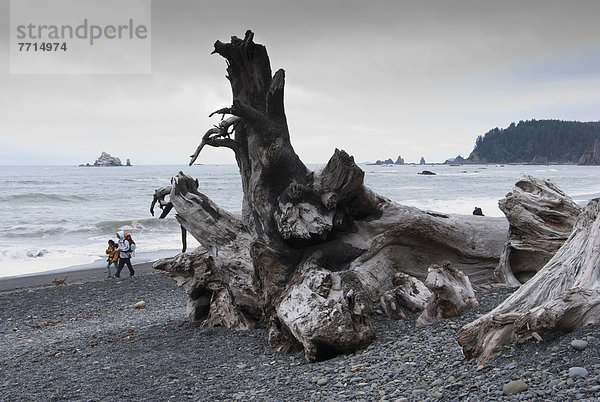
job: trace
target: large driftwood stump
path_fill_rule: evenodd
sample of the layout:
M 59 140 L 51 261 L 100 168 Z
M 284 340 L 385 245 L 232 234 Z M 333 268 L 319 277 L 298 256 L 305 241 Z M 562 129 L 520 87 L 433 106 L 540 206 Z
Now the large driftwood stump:
M 234 153 L 242 177 L 243 203 L 241 216 L 235 216 L 221 209 L 199 191 L 197 181 L 180 172 L 173 180 L 169 200 L 176 212 L 179 223 L 201 243 L 202 249 L 160 261 L 154 266 L 170 274 L 189 294 L 188 311 L 190 319 L 202 321 L 204 326 L 222 325 L 237 329 L 247 329 L 257 326 L 268 326 L 270 343 L 281 351 L 303 346 L 307 360 L 313 361 L 366 347 L 375 337 L 369 320 L 373 301 L 392 288 L 394 274 L 403 271 L 424 281 L 428 266 L 447 260 L 479 282 L 492 281 L 508 225 L 503 218 L 447 216 L 396 204 L 370 191 L 363 183 L 364 173 L 344 151 L 336 150 L 326 166 L 314 173 L 302 163 L 291 145 L 283 103 L 285 73 L 279 69 L 273 76 L 265 47 L 253 42 L 253 34 L 249 30 L 243 40 L 233 36 L 230 43 L 216 42 L 214 52 L 225 58 L 234 103 L 214 113 L 225 116 L 222 121 L 207 131 L 192 158 L 192 164 L 205 146 L 230 148 Z
M 492 311 L 462 328 L 457 336 L 467 358 L 476 358 L 481 366 L 499 353 L 505 344 L 525 342 L 532 338 L 541 339 L 544 331 L 570 332 L 588 324 L 599 324 L 600 318 L 600 198 L 591 201 L 577 219 L 573 232 L 551 260 L 532 278 Z
M 582 209 L 568 196 L 550 180 L 544 180 L 530 176 L 525 176 L 515 183 L 514 189 L 503 199 L 499 201 L 499 207 L 505 214 L 509 222 L 509 229 L 508 238 L 503 250 L 499 265 L 496 269 L 496 275 L 499 281 L 510 286 L 519 286 L 528 280 L 548 262 L 571 234 L 575 222 Z

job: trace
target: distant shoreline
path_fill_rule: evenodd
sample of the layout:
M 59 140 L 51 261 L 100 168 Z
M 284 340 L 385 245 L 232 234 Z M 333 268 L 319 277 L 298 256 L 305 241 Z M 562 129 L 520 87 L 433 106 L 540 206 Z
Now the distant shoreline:
M 491 163 L 464 163 L 459 165 L 464 166 L 478 166 L 501 165 L 520 166 L 518 165 L 529 166 L 589 166 L 600 166 L 600 165 L 582 165 L 575 163 L 569 163 L 551 162 L 547 164 L 537 164 L 524 162 L 520 163 L 513 162 L 509 163 Z M 68 167 L 79 168 L 80 166 L 76 164 L 53 164 L 33 165 L 26 164 L 22 165 L 0 165 L 0 168 L 32 168 L 36 167 L 41 168 Z M 139 164 L 128 166 L 124 165 L 120 166 L 96 166 L 90 165 L 89 167 L 109 168 L 112 167 L 131 167 L 135 168 L 154 167 L 180 167 L 189 168 L 190 166 L 184 163 L 178 164 Z M 437 165 L 450 166 L 455 165 L 442 162 L 428 162 L 423 165 L 416 163 L 406 163 L 402 165 L 398 164 L 378 164 L 371 162 L 357 162 L 358 165 L 375 166 L 414 166 Z M 234 163 L 204 163 L 202 164 L 194 164 L 193 166 L 219 167 L 234 166 L 238 166 Z M 307 166 L 320 166 L 325 165 L 327 161 L 323 162 L 316 162 L 306 163 Z M 84 165 L 83 167 L 88 167 Z
M 480 163 L 462 163 L 452 164 L 441 162 L 428 162 L 424 164 L 415 163 L 393 164 L 382 164 L 367 162 L 361 163 L 368 166 L 450 166 L 454 167 L 461 166 L 488 166 L 492 165 L 497 166 L 507 165 L 512 166 L 583 166 L 592 167 L 600 165 L 585 165 L 574 163 L 568 163 L 552 162 L 541 164 L 543 163 L 520 162 L 502 163 L 498 162 Z

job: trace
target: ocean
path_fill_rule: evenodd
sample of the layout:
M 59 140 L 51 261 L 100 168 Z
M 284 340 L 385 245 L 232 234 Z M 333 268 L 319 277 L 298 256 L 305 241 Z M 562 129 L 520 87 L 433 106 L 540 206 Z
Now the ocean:
M 0 277 L 19 276 L 51 271 L 64 272 L 72 270 L 105 266 L 105 251 L 108 239 L 115 239 L 115 231 L 122 230 L 131 233 L 137 244 L 135 263 L 142 263 L 177 254 L 181 247 L 179 226 L 174 218 L 175 210 L 167 219 L 159 220 L 160 210 L 155 206 L 156 217 L 151 217 L 149 210 L 154 190 L 170 184 L 171 177 L 181 170 L 199 180 L 200 190 L 223 208 L 240 214 L 242 198 L 241 183 L 237 165 L 196 165 L 191 167 L 185 166 L 83 167 L 62 166 L 0 167 Z M 470 214 L 476 205 L 488 216 L 503 216 L 496 203 L 508 193 L 520 177 L 527 174 L 552 180 L 578 203 L 584 206 L 591 198 L 600 197 L 600 167 L 589 166 L 479 165 L 450 166 L 446 165 L 424 165 L 380 166 L 360 164 L 365 173 L 365 182 L 372 190 L 397 202 L 425 209 L 448 213 Z M 199 246 L 192 236 L 188 236 L 188 249 Z M 418 175 L 423 169 L 435 172 L 435 176 Z M 319 165 L 309 165 L 315 171 Z

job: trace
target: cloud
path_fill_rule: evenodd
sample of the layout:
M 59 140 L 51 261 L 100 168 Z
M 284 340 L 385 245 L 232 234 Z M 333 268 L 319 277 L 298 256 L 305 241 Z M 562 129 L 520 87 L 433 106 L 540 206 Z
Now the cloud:
M 355 155 L 358 162 L 400 156 L 415 162 L 423 155 L 429 162 L 471 152 L 476 137 L 494 127 L 508 126 L 511 122 L 533 118 L 559 118 L 573 120 L 598 120 L 597 107 L 600 103 L 597 74 L 600 29 L 595 21 L 600 5 L 597 1 L 579 1 L 575 5 L 560 1 L 377 1 L 241 1 L 226 3 L 184 0 L 152 2 L 152 75 L 27 76 L 9 75 L 7 69 L 0 72 L 0 130 L 5 148 L 14 149 L 28 163 L 78 163 L 94 160 L 107 142 L 132 141 L 130 158 L 137 163 L 185 163 L 204 133 L 215 121 L 207 117 L 210 112 L 231 103 L 231 92 L 225 77 L 225 61 L 210 53 L 215 40 L 227 41 L 231 35 L 242 36 L 247 28 L 255 30 L 255 41 L 267 45 L 273 69 L 286 69 L 286 106 L 293 146 L 305 162 L 325 162 L 337 146 Z M 234 163 L 233 155 L 225 150 L 205 149 L 200 158 L 203 163 Z M 0 24 L 7 33 L 8 1 L 1 0 Z M 62 157 L 42 157 L 49 147 L 60 148 Z M 8 54 L 6 35 L 0 40 L 1 54 Z

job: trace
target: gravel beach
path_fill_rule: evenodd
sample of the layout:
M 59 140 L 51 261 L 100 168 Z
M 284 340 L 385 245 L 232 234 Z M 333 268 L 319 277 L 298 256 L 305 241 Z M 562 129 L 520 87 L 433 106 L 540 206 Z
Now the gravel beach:
M 481 306 L 470 310 L 461 317 L 414 329 L 414 316 L 408 321 L 390 321 L 375 313 L 372 319 L 378 339 L 365 350 L 312 364 L 306 363 L 302 353 L 286 355 L 276 352 L 267 345 L 266 330 L 239 332 L 221 328 L 204 329 L 185 321 L 186 296 L 171 279 L 160 273 L 141 270 L 134 278 L 100 279 L 69 283 L 65 286 L 46 285 L 0 291 L 0 343 L 2 350 L 0 369 L 0 394 L 3 400 L 209 400 L 475 400 L 599 400 L 600 392 L 599 326 L 590 326 L 563 336 L 543 334 L 544 341 L 511 348 L 479 371 L 474 362 L 465 360 L 456 341 L 456 333 L 461 326 L 493 308 L 512 290 L 489 290 L 476 293 Z M 145 300 L 145 308 L 135 309 L 133 304 Z M 504 394 L 519 391 L 512 397 Z

